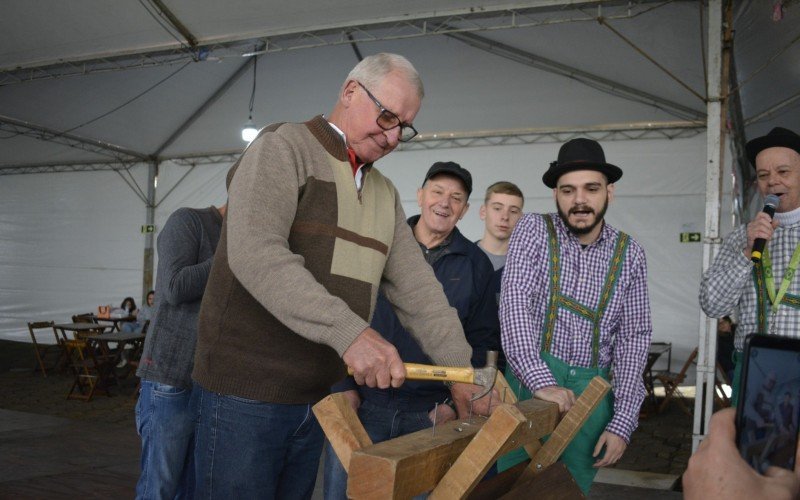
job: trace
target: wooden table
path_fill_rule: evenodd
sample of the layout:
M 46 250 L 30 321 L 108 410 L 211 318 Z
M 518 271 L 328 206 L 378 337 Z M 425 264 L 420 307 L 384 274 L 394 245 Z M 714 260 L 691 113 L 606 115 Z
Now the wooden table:
M 112 331 L 120 331 L 119 324 L 125 322 L 136 322 L 137 317 L 132 315 L 123 317 L 109 317 L 107 318 L 95 316 L 94 317 L 96 321 L 111 322 L 112 324 Z
M 111 325 L 102 325 L 94 323 L 65 323 L 63 324 L 55 324 L 54 328 L 61 331 L 62 342 L 68 340 L 66 333 L 66 331 L 71 331 L 76 339 L 85 337 L 89 334 L 95 334 L 108 328 Z
M 89 402 L 96 391 L 109 395 L 108 387 L 111 382 L 111 378 L 115 378 L 112 369 L 107 360 L 99 359 L 95 354 L 93 348 L 87 349 L 88 343 L 85 339 L 90 335 L 96 335 L 110 326 L 86 322 L 72 322 L 74 323 L 55 324 L 54 329 L 60 332 L 60 341 L 65 348 L 68 363 L 74 374 L 75 380 L 68 394 L 66 399 L 79 399 Z M 75 339 L 68 339 L 67 331 L 72 331 Z
M 144 341 L 146 335 L 142 333 L 116 332 L 111 332 L 86 336 L 85 340 L 90 343 L 95 344 L 104 356 L 108 356 L 113 357 L 113 365 L 115 366 L 119 361 L 126 344 L 130 344 L 135 347 Z M 107 344 L 112 341 L 118 344 L 114 353 Z

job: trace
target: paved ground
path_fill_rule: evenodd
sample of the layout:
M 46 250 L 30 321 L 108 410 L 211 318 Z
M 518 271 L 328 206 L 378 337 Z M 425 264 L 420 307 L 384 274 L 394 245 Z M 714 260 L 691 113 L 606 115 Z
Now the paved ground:
M 44 378 L 32 371 L 33 361 L 31 345 L 0 340 L 0 450 L 0 470 L 5 471 L 0 480 L 0 498 L 73 498 L 79 494 L 91 499 L 112 496 L 132 496 L 138 469 L 139 443 L 134 427 L 134 400 L 131 396 L 136 385 L 136 377 L 125 379 L 121 387 L 112 391 L 113 397 L 101 395 L 88 402 L 64 399 L 73 380 L 68 375 L 58 374 Z M 665 412 L 641 420 L 630 447 L 616 468 L 620 470 L 679 475 L 684 471 L 691 451 L 691 433 L 692 419 L 673 404 Z M 680 495 L 632 487 L 599 484 L 593 488 L 591 498 L 672 498 Z M 49 484 L 71 484 L 70 489 L 62 490 Z M 86 480 L 101 492 L 95 494 L 86 486 Z
M 691 452 L 692 430 L 693 423 L 692 417 L 682 412 L 676 406 L 672 405 L 667 407 L 664 413 L 641 419 L 638 428 L 633 435 L 631 443 L 616 468 L 626 470 L 680 475 L 685 471 Z
M 73 381 L 72 377 L 65 373 L 50 373 L 46 379 L 41 374 L 32 372 L 33 360 L 31 345 L 0 340 L 0 399 L 0 408 L 67 418 L 133 425 L 134 400 L 132 396 L 138 380 L 132 376 L 121 380 L 122 387 L 111 389 L 112 397 L 97 394 L 88 404 L 82 401 L 65 399 Z M 120 376 L 125 376 L 128 369 L 118 370 Z M 10 353 L 18 353 L 13 358 Z

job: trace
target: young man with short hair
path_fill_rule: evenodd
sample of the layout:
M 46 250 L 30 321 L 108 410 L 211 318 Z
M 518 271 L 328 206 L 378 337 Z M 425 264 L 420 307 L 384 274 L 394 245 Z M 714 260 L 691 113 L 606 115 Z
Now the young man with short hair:
M 480 208 L 479 215 L 485 225 L 484 236 L 476 242 L 489 259 L 493 267 L 494 271 L 490 287 L 494 295 L 497 306 L 499 307 L 502 276 L 512 232 L 521 217 L 524 203 L 524 197 L 517 185 L 507 181 L 500 181 L 492 184 L 486 190 L 484 203 Z M 506 366 L 505 357 L 501 349 L 498 361 L 499 370 L 504 371 Z
M 501 271 L 505 264 L 510 238 L 514 228 L 522 215 L 524 203 L 524 197 L 519 187 L 509 181 L 499 181 L 489 186 L 486 191 L 484 204 L 480 208 L 479 216 L 485 224 L 484 236 L 476 243 L 486 253 L 496 271 Z

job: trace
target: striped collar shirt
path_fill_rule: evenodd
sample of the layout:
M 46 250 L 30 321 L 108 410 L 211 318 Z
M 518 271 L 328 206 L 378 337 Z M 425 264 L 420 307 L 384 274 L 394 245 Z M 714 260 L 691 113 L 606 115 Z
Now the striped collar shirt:
M 514 372 L 532 392 L 548 386 L 558 385 L 540 355 L 542 334 L 549 296 L 548 237 L 544 215 L 527 213 L 518 223 L 512 235 L 503 277 L 500 310 L 503 349 Z M 600 322 L 598 367 L 613 367 L 614 416 L 606 429 L 628 441 L 638 422 L 639 411 L 645 395 L 643 372 L 652 335 L 652 328 L 644 250 L 631 238 L 615 292 Z M 550 214 L 554 220 L 561 259 L 561 293 L 593 309 L 597 307 L 619 232 L 605 222 L 598 239 L 584 248 L 556 214 Z M 550 353 L 572 366 L 591 367 L 593 323 L 561 307 L 557 313 Z
M 710 317 L 718 318 L 736 312 L 739 322 L 736 331 L 735 344 L 736 350 L 743 350 L 744 339 L 749 334 L 757 332 L 757 296 L 753 272 L 753 263 L 743 254 L 747 244 L 746 225 L 742 225 L 733 231 L 725 240 L 711 267 L 706 272 L 701 283 L 700 302 L 703 311 Z M 800 242 L 800 222 L 785 226 L 779 225 L 775 230 L 767 246 L 772 264 L 772 272 L 776 289 L 780 287 L 782 278 L 796 247 Z M 791 337 L 800 337 L 800 309 L 791 305 L 781 304 L 775 315 L 767 314 L 767 325 L 768 331 Z M 800 298 L 800 277 L 796 273 L 787 291 L 787 296 L 792 295 Z

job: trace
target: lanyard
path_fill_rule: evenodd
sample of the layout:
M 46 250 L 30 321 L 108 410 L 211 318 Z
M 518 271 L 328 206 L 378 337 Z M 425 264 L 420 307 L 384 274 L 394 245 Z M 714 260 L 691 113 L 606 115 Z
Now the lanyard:
M 772 311 L 773 317 L 776 313 L 778 308 L 792 281 L 799 263 L 800 263 L 800 244 L 795 249 L 783 276 L 780 287 L 776 296 L 775 286 L 770 257 L 768 249 L 765 249 L 762 259 L 767 291 L 772 305 Z

